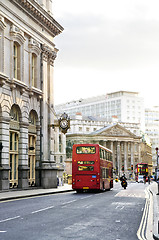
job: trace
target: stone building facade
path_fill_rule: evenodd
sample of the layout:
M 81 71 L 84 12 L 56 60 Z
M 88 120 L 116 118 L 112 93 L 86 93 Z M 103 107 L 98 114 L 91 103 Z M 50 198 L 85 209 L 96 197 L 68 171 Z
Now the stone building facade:
M 57 171 L 63 171 L 63 163 L 65 155 L 65 150 L 59 152 L 59 148 L 55 147 L 56 141 L 59 142 L 59 135 L 62 136 L 56 128 L 49 127 L 56 119 L 54 111 L 54 88 L 53 83 L 54 61 L 57 55 L 58 50 L 55 46 L 54 42 L 54 38 L 63 31 L 62 27 L 52 16 L 52 0 L 1 0 L 0 3 L 0 93 L 0 141 L 1 145 L 0 154 L 0 189 L 5 190 L 11 188 L 27 188 L 30 186 L 41 186 L 45 188 L 53 187 L 57 187 Z
M 93 121 L 87 118 L 83 119 L 81 115 L 77 115 L 76 118 L 71 120 L 71 128 L 66 135 L 66 172 L 68 175 L 72 175 L 72 167 L 71 169 L 72 161 L 72 148 L 73 144 L 86 143 L 94 143 L 102 145 L 112 150 L 113 154 L 114 177 L 116 175 L 121 176 L 124 172 L 128 178 L 132 178 L 131 177 L 135 178 L 135 167 L 137 163 L 144 162 L 149 164 L 151 175 L 152 173 L 152 159 L 151 146 L 148 146 L 146 142 L 144 141 L 142 136 L 134 134 L 133 132 L 137 132 L 137 126 L 133 124 L 113 123 L 108 122 L 96 121 L 93 117 Z

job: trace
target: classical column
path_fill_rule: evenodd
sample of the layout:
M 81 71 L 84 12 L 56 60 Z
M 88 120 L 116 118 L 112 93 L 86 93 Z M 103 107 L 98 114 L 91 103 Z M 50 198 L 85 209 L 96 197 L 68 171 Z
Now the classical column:
M 107 141 L 105 139 L 103 142 L 103 146 L 106 147 L 107 147 Z
M 142 144 L 138 143 L 138 163 L 142 162 L 141 161 L 141 145 Z
M 55 150 L 55 154 L 59 154 L 59 128 L 57 127 L 55 127 L 55 146 L 54 144 Z
M 127 178 L 128 176 L 128 168 L 127 170 L 128 166 L 128 143 L 126 142 L 124 142 L 124 171 L 126 175 Z
M 121 151 L 120 147 L 120 143 L 118 140 L 117 145 L 117 159 L 118 171 L 119 178 L 121 175 L 121 161 L 120 163 L 121 159 L 121 152 L 119 151 Z
M 66 135 L 62 133 L 61 135 L 62 145 L 62 154 L 66 154 Z
M 49 113 L 50 124 L 54 123 L 54 117 L 55 119 L 54 110 L 54 83 L 53 79 L 54 69 L 54 61 L 56 57 L 56 52 L 51 50 L 50 49 L 48 56 L 48 74 L 49 78 L 48 83 L 48 99 Z M 49 141 L 50 151 L 50 155 L 49 157 L 50 161 L 54 162 L 54 132 L 53 128 L 49 128 Z
M 48 59 L 48 54 L 47 50 L 43 48 L 42 59 L 43 71 L 42 71 L 43 89 L 42 88 L 43 93 L 42 110 L 42 133 L 43 139 L 42 137 L 43 143 L 42 142 L 43 157 L 43 161 L 48 161 L 49 157 L 49 143 L 48 134 L 49 116 L 49 107 L 47 103 L 48 103 L 48 99 L 49 95 L 48 90 L 48 83 L 49 79 L 48 72 L 47 66 L 48 67 L 47 63 Z
M 134 144 L 135 143 L 131 142 L 131 168 L 133 165 L 133 170 L 132 174 L 133 178 L 135 177 L 134 174 L 134 168 L 135 170 L 134 161 Z
M 57 185 L 57 168 L 54 163 L 53 146 L 54 148 L 53 140 L 54 142 L 54 134 L 53 130 L 49 126 L 54 123 L 54 115 L 53 86 L 53 62 L 56 56 L 56 53 L 46 45 L 42 45 L 42 61 L 43 69 L 42 67 L 43 92 L 42 113 L 43 117 L 42 122 L 42 129 L 43 139 L 42 143 L 43 151 L 42 172 L 41 183 L 44 188 L 49 188 L 56 187 Z M 57 146 L 59 144 L 56 144 L 56 148 Z
M 115 163 L 115 157 L 114 144 L 113 143 L 115 142 L 111 141 L 111 146 L 112 156 L 113 166 L 114 170 L 116 168 Z

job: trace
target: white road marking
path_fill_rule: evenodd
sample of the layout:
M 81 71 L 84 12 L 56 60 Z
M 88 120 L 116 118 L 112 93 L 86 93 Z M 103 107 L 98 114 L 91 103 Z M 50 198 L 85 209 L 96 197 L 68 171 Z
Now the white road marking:
M 90 195 L 82 198 L 80 198 L 81 200 L 92 197 L 94 195 Z
M 0 220 L 0 223 L 5 222 L 19 218 L 21 217 L 19 216 L 17 216 L 15 217 L 2 220 Z
M 66 202 L 61 205 L 64 205 L 69 204 L 78 200 L 71 200 L 73 201 Z
M 148 192 L 148 187 L 145 191 L 146 195 L 145 198 L 146 196 L 146 201 L 142 217 L 139 228 L 137 232 L 137 236 L 139 240 L 153 239 L 152 234 L 151 230 L 149 233 L 150 225 L 152 225 L 152 221 L 151 223 L 150 221 L 152 217 L 152 215 L 150 207 L 150 192 Z M 148 216 L 150 216 L 151 215 L 150 219 Z M 146 237 L 145 235 L 146 232 Z M 149 225 L 149 229 L 148 227 Z M 147 237 L 148 235 L 148 239 Z
M 0 231 L 0 233 L 6 233 L 8 231 Z
M 120 220 L 117 220 L 114 222 L 119 223 L 120 223 Z
M 90 208 L 94 205 L 89 205 L 85 208 Z
M 134 205 L 136 203 L 130 202 L 113 202 L 110 204 L 115 205 Z
M 51 206 L 49 207 L 37 210 L 32 212 L 32 214 L 44 211 L 50 209 L 54 208 L 54 206 Z

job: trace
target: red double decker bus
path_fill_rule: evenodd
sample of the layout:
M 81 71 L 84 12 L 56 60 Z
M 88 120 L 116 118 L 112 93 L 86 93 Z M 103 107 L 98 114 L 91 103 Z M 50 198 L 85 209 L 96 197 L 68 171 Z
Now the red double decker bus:
M 108 189 L 113 188 L 113 168 L 112 155 L 112 151 L 100 145 L 96 144 L 75 144 L 74 146 L 73 144 L 72 161 L 72 188 L 78 192 L 82 192 L 84 190 L 104 190 Z
M 138 183 L 142 177 L 143 179 L 143 176 L 146 176 L 146 180 L 147 180 L 148 174 L 148 164 L 146 163 L 137 163 L 135 167 L 135 178 Z

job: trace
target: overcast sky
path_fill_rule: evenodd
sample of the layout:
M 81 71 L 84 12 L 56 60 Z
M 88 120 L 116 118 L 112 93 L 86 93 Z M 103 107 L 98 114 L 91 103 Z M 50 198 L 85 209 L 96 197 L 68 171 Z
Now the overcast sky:
M 159 13 L 159 0 L 67 0 L 53 0 L 53 16 L 64 28 L 63 32 L 55 38 L 55 42 L 56 46 L 59 50 L 58 55 L 55 61 L 54 80 L 54 84 L 55 104 L 63 103 L 81 98 L 91 97 L 122 90 L 139 92 L 144 97 L 146 106 L 159 105 Z

